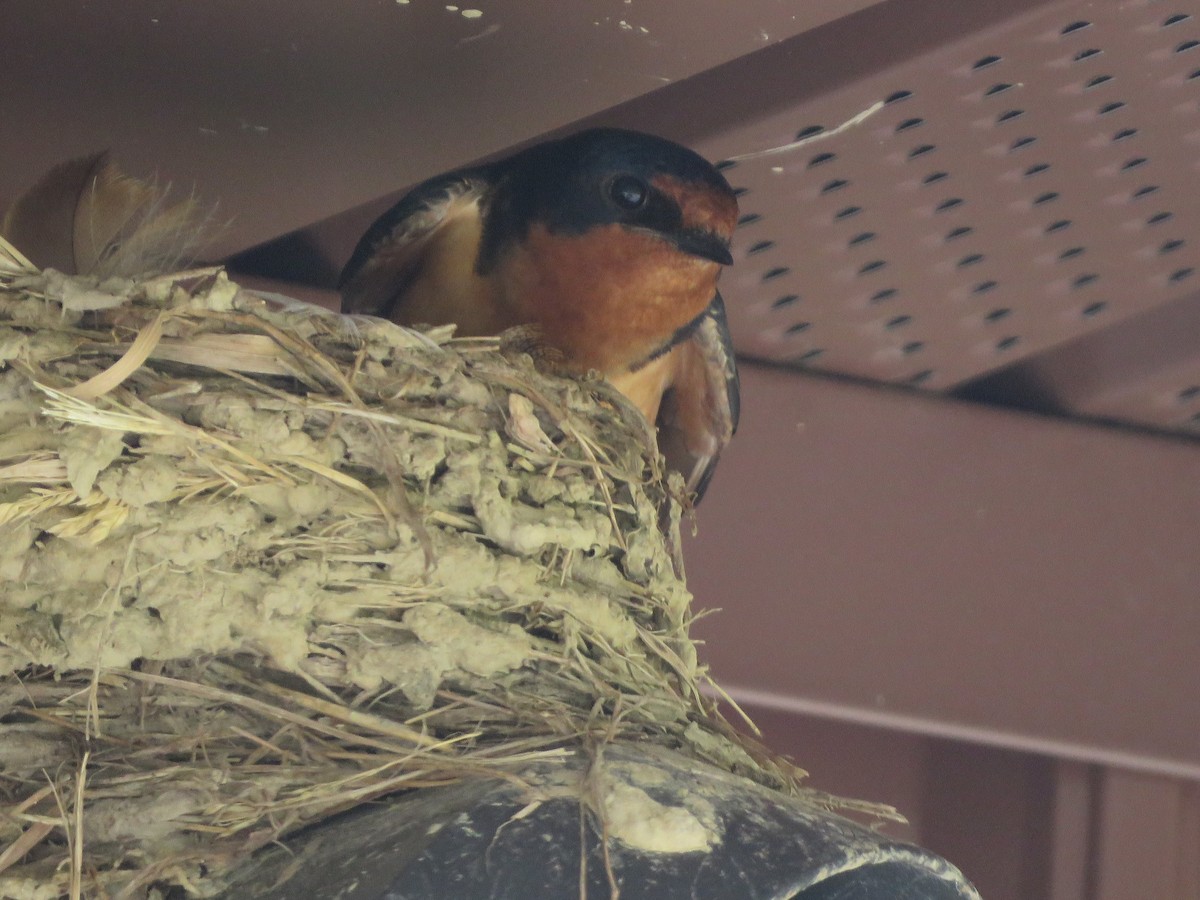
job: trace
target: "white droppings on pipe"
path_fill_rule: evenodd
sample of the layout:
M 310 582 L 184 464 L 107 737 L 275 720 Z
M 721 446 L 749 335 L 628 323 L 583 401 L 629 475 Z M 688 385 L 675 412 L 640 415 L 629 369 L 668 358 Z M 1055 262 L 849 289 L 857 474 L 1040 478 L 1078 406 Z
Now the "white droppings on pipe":
M 719 838 L 716 829 L 705 824 L 700 816 L 687 807 L 667 805 L 654 800 L 646 791 L 614 778 L 604 795 L 604 819 L 610 836 L 628 846 L 653 853 L 680 853 L 708 851 Z

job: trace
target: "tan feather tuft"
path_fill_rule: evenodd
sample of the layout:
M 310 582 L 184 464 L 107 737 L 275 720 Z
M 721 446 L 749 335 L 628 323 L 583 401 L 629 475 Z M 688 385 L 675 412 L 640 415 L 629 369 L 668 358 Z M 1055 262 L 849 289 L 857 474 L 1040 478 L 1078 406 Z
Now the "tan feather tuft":
M 0 234 L 40 268 L 52 268 L 71 274 L 77 274 L 74 241 L 74 223 L 81 196 L 106 158 L 105 152 L 67 161 L 54 167 L 8 209 L 0 226 Z
M 192 264 L 211 235 L 214 208 L 204 206 L 193 195 L 175 203 L 167 203 L 170 186 L 125 175 L 110 160 L 105 152 L 62 163 L 51 170 L 9 208 L 0 227 L 0 234 L 42 268 L 54 268 L 67 273 L 100 277 L 129 277 L 172 270 Z

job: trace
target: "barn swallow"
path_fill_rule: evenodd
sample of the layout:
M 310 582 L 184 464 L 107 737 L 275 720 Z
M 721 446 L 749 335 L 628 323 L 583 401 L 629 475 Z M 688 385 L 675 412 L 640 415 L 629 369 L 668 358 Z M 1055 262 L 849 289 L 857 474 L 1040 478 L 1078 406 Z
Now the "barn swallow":
M 660 137 L 605 127 L 534 145 L 498 161 L 450 172 L 420 183 L 368 229 L 341 274 L 342 312 L 379 315 L 405 325 L 456 324 L 459 336 L 497 335 L 517 325 L 527 327 L 575 373 L 600 372 L 657 426 L 660 449 L 698 500 L 706 488 L 721 451 L 736 429 L 739 410 L 738 378 L 722 300 L 716 288 L 720 268 L 733 262 L 729 247 L 738 212 L 735 194 L 717 169 L 693 151 Z

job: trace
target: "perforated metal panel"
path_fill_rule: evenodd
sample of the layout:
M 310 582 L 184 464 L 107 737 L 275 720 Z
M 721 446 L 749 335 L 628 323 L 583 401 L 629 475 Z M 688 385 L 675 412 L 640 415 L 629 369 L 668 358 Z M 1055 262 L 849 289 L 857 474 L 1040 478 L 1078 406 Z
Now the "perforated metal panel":
M 1200 426 L 1200 366 L 1192 358 L 1200 348 L 1200 323 L 1191 313 L 1200 264 L 1197 158 L 1200 147 L 1200 12 L 1194 4 L 1145 1 L 1125 3 L 1057 3 L 754 122 L 737 135 L 746 150 L 782 144 L 834 126 L 885 97 L 886 107 L 857 127 L 796 151 L 725 165 L 726 175 L 740 192 L 743 216 L 736 243 L 739 261 L 723 282 L 739 347 L 746 356 L 940 390 L 956 389 L 990 372 L 1032 361 L 1088 335 L 1108 334 L 1106 357 L 1076 353 L 1076 368 L 1134 355 L 1135 383 L 1103 384 L 1075 404 L 1081 411 L 1173 427 Z M 1127 347 L 1111 335 L 1164 308 L 1177 310 L 1164 324 L 1181 348 L 1158 360 L 1153 332 Z M 1193 334 L 1178 335 L 1182 322 L 1192 322 Z

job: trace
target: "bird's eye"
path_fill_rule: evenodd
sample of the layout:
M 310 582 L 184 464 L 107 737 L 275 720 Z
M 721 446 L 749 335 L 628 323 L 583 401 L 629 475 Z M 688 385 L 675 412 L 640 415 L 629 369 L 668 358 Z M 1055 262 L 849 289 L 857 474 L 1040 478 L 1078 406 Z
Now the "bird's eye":
M 612 181 L 609 188 L 609 196 L 617 206 L 626 211 L 633 211 L 644 205 L 649 195 L 650 190 L 646 183 L 636 177 L 628 175 L 620 175 Z

